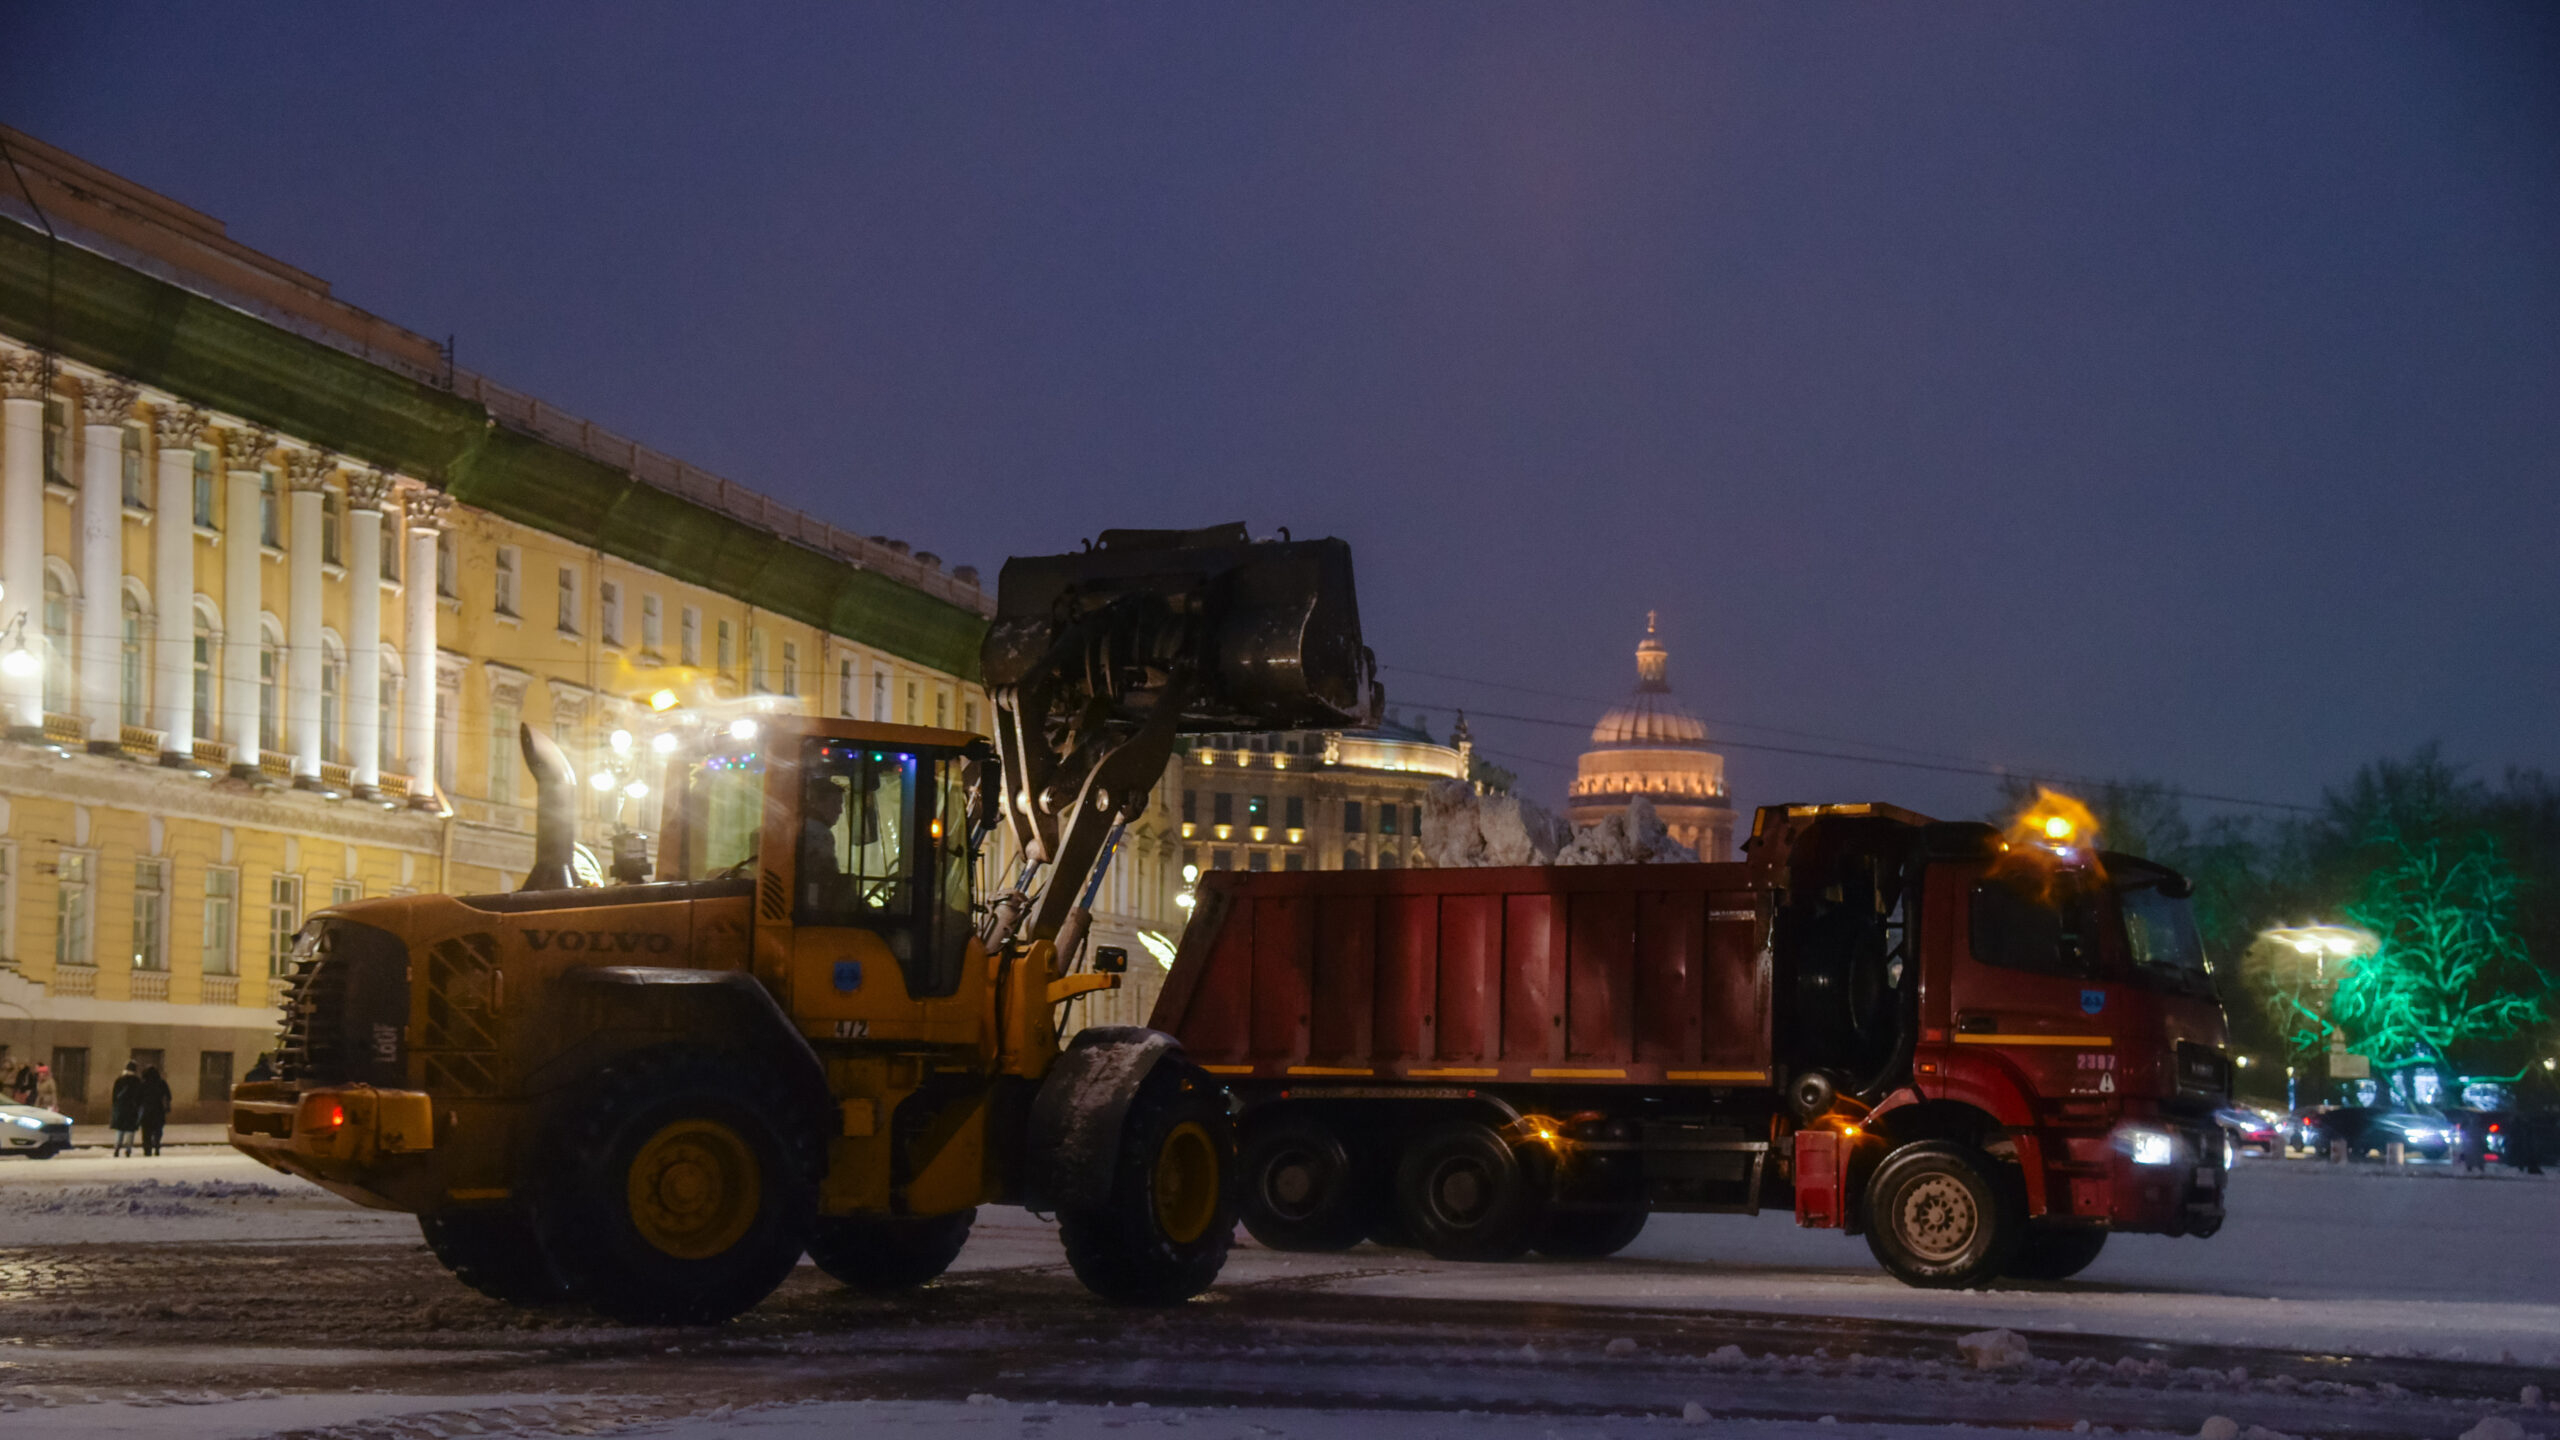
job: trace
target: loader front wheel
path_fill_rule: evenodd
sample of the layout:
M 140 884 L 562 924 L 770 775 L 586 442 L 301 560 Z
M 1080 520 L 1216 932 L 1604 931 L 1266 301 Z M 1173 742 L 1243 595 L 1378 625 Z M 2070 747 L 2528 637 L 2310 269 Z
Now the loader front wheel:
M 938 1216 L 820 1216 L 808 1244 L 809 1257 L 823 1272 L 852 1289 L 878 1293 L 913 1289 L 940 1277 L 956 1259 L 968 1239 L 977 1211 L 973 1208 Z
M 573 1293 L 616 1319 L 645 1324 L 719 1323 L 751 1308 L 781 1284 L 808 1245 L 814 1223 L 820 1149 L 797 1097 L 765 1069 L 715 1051 L 667 1050 L 614 1061 L 577 1094 L 566 1113 L 542 1188 L 539 1233 Z
M 1107 1201 L 1098 1208 L 1061 1209 L 1058 1217 L 1067 1258 L 1080 1281 L 1095 1294 L 1120 1304 L 1170 1305 L 1201 1293 L 1216 1279 L 1230 1247 L 1236 1219 L 1231 1183 L 1236 1150 L 1223 1094 L 1197 1067 L 1170 1058 L 1148 1075 L 1125 1113 Z
M 469 1210 L 419 1216 L 422 1234 L 433 1255 L 463 1284 L 491 1299 L 527 1306 L 557 1303 L 571 1296 L 528 1219 L 514 1210 Z

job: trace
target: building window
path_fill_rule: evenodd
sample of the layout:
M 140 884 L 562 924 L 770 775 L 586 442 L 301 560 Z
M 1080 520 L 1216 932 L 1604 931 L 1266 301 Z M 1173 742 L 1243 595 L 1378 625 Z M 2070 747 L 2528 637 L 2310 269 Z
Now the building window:
M 92 894 L 89 856 L 66 849 L 60 853 L 57 865 L 57 911 L 54 962 L 60 966 L 86 966 L 94 964 Z
M 211 450 L 198 447 L 194 453 L 192 480 L 193 526 L 205 530 L 219 530 L 219 511 L 216 500 L 216 473 Z
M 200 1051 L 197 1096 L 198 1103 L 216 1103 L 228 1101 L 232 1090 L 233 1055 L 230 1051 Z
M 766 693 L 769 689 L 766 671 L 766 648 L 764 632 L 759 628 L 750 627 L 748 638 L 748 679 L 751 693 Z
M 663 617 L 660 597 L 653 593 L 641 597 L 641 648 L 655 655 L 663 647 Z
M 839 691 L 838 700 L 839 714 L 848 718 L 854 717 L 855 689 L 855 666 L 852 660 L 844 659 L 839 661 Z
M 165 927 L 167 893 L 165 862 L 155 857 L 136 860 L 132 902 L 131 967 L 138 971 L 165 971 L 168 967 Z
M 717 621 L 716 634 L 716 671 L 725 677 L 733 669 L 735 658 L 732 624 L 728 619 Z
M 210 739 L 216 732 L 215 718 L 218 704 L 217 651 L 214 633 L 204 614 L 198 611 L 195 618 L 192 660 L 194 674 L 193 697 L 193 729 L 196 739 Z
M 800 693 L 798 687 L 798 657 L 796 643 L 785 640 L 781 646 L 781 693 L 788 697 L 797 697 Z
M 233 976 L 237 974 L 237 929 L 238 871 L 226 868 L 216 868 L 206 871 L 202 921 L 202 972 L 209 976 Z
M 1233 869 L 1233 851 L 1223 848 L 1218 848 L 1211 851 L 1211 870 L 1226 871 Z
M 1248 795 L 1246 803 L 1246 824 L 1253 826 L 1268 826 L 1268 798 L 1261 795 Z
M 122 597 L 119 693 L 120 724 L 137 728 L 145 724 L 149 700 L 149 672 L 146 650 L 148 620 L 141 602 L 128 591 Z
M 343 567 L 345 546 L 344 540 L 345 510 L 343 496 L 336 490 L 323 488 L 321 492 L 321 539 L 322 559 L 324 566 Z
M 921 725 L 921 688 L 919 682 L 909 681 L 905 688 L 905 723 L 912 725 Z
M 1376 868 L 1382 870 L 1394 870 L 1400 868 L 1400 857 L 1393 849 L 1381 851 Z
M 290 973 L 292 944 L 301 922 L 302 878 L 294 875 L 278 874 L 271 878 L 268 923 L 269 975 L 284 976 Z
M 698 667 L 700 663 L 701 614 L 697 607 L 687 606 L 681 609 L 679 635 L 679 664 L 688 667 Z
M 331 882 L 330 902 L 332 906 L 340 905 L 363 899 L 364 889 L 361 880 L 341 879 Z
M 458 582 L 458 551 L 456 539 L 450 531 L 442 531 L 437 533 L 436 568 L 436 586 L 438 597 L 459 601 Z
M 43 471 L 46 484 L 67 488 L 72 487 L 68 472 L 69 456 L 69 402 L 56 398 L 48 405 L 43 440 Z
M 1305 828 L 1305 797 L 1293 795 L 1285 798 L 1284 812 L 1285 816 L 1285 828 L 1293 830 L 1301 830 Z
M 963 728 L 970 733 L 979 733 L 979 708 L 977 702 L 973 700 L 965 703 L 963 707 L 964 714 Z
M 1381 803 L 1378 807 L 1380 822 L 1379 833 L 1383 835 L 1395 835 L 1399 833 L 1399 807 L 1391 803 Z
M 494 804 L 511 804 L 515 802 L 517 768 L 519 764 L 518 707 L 514 701 L 493 699 L 491 706 L 490 743 L 488 753 L 488 799 Z
M 622 587 L 618 581 L 601 580 L 599 584 L 599 634 L 603 644 L 618 647 L 623 643 Z
M 1197 823 L 1197 805 L 1198 791 L 1186 789 L 1182 792 L 1181 809 L 1181 821 L 1187 824 Z
M 61 713 L 70 710 L 73 690 L 71 616 L 68 588 L 60 576 L 48 569 L 44 579 L 43 613 L 44 665 L 43 708 L 48 712 Z
M 401 580 L 402 566 L 403 530 L 398 515 L 386 509 L 379 517 L 382 533 L 379 548 L 379 580 L 396 584 Z
M 1423 806 L 1415 805 L 1410 808 L 1410 828 L 1408 833 L 1416 837 L 1420 836 L 1422 825 Z
M 520 550 L 513 546 L 500 546 L 496 553 L 493 606 L 497 614 L 513 618 L 519 615 Z
M 1362 802 L 1354 800 L 1344 800 L 1343 805 L 1343 824 L 1345 833 L 1355 835 L 1364 833 L 1364 810 Z
M 937 728 L 948 729 L 950 722 L 950 705 L 951 697 L 948 692 L 937 689 L 935 696 L 935 714 L 934 723 Z
M 885 724 L 890 718 L 890 682 L 887 674 L 875 672 L 873 678 L 872 719 Z
M 258 741 L 261 751 L 279 751 L 282 747 L 281 689 L 283 668 L 282 648 L 279 639 L 270 628 L 263 634 L 259 660 L 259 722 Z
M 90 1051 L 88 1047 L 69 1047 L 57 1046 L 52 1049 L 51 1069 L 55 1079 L 59 1099 L 65 1103 L 84 1103 L 88 1100 Z
M 1284 870 L 1288 872 L 1304 872 L 1306 856 L 1302 853 L 1293 851 L 1286 854 L 1284 858 Z
M 580 632 L 582 616 L 582 600 L 580 592 L 580 578 L 576 569 L 564 566 L 558 568 L 558 605 L 557 628 L 560 634 L 574 636 Z
M 122 504 L 128 509 L 147 510 L 151 507 L 144 477 L 142 432 L 139 427 L 129 425 L 123 429 L 120 459 L 121 473 Z
M 1342 869 L 1349 871 L 1356 871 L 1365 869 L 1365 860 L 1361 852 L 1356 848 L 1345 848 L 1342 858 Z
M 1233 808 L 1234 796 L 1227 792 L 1215 792 L 1212 796 L 1212 822 L 1218 824 L 1232 824 L 1234 819 Z
M 344 657 L 335 646 L 324 645 L 320 672 L 322 757 L 332 763 L 346 763 L 343 741 Z
M 1266 852 L 1257 850 L 1248 853 L 1248 870 L 1255 873 L 1267 872 L 1270 868 L 1270 855 Z
M 271 549 L 281 549 L 281 513 L 274 472 L 261 470 L 259 478 L 260 535 L 262 546 Z

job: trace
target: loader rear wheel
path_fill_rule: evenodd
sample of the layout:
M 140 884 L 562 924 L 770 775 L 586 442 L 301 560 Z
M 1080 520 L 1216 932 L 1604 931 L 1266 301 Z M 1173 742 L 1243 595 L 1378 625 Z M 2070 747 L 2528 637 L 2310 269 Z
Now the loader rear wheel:
M 1527 1249 L 1544 1214 L 1548 1178 L 1544 1151 L 1513 1146 L 1499 1133 L 1480 1122 L 1466 1121 L 1445 1125 L 1426 1134 L 1407 1147 L 1399 1164 L 1395 1187 L 1402 1227 L 1413 1243 L 1442 1259 L 1469 1261 L 1514 1259 Z
M 955 1260 L 968 1239 L 976 1213 L 975 1207 L 943 1215 L 920 1217 L 888 1216 L 818 1217 L 808 1245 L 808 1256 L 823 1272 L 851 1288 L 871 1292 L 891 1292 L 919 1287 L 941 1276 Z
M 764 1068 L 715 1052 L 672 1048 L 612 1062 L 571 1100 L 541 1183 L 538 1233 L 572 1292 L 612 1317 L 634 1323 L 719 1323 L 751 1308 L 782 1283 L 809 1243 L 815 1216 L 820 1145 L 798 1098 Z
M 1365 1237 L 1375 1205 L 1367 1169 L 1329 1125 L 1302 1115 L 1253 1129 L 1243 1144 L 1239 1158 L 1242 1221 L 1248 1232 L 1263 1245 L 1280 1251 L 1331 1252 L 1350 1248 Z
M 1061 1237 L 1073 1271 L 1092 1293 L 1122 1304 L 1164 1305 L 1187 1299 L 1208 1288 L 1224 1265 L 1236 1220 L 1232 1183 L 1236 1148 L 1222 1090 L 1189 1063 L 1168 1058 L 1147 1077 L 1126 1109 L 1107 1200 L 1099 1208 L 1060 1210 Z
M 2026 1227 L 2022 1244 L 2006 1271 L 2011 1277 L 2060 1281 L 2075 1275 L 2090 1266 L 2102 1251 L 2109 1233 L 2105 1228 L 2092 1225 L 2062 1225 L 2030 1221 Z
M 543 1247 L 531 1222 L 514 1210 L 460 1211 L 419 1216 L 422 1234 L 433 1255 L 462 1283 L 489 1298 L 516 1305 L 550 1305 L 570 1298 L 569 1291 Z
M 1534 1249 L 1552 1258 L 1569 1259 L 1603 1258 L 1621 1251 L 1641 1234 L 1649 1218 L 1648 1209 L 1638 1208 L 1606 1210 L 1560 1210 L 1549 1212 L 1534 1238 Z
M 1866 1190 L 1867 1236 L 1872 1254 L 1896 1277 L 1917 1288 L 1966 1288 L 1987 1284 L 2008 1270 L 2024 1235 L 2023 1199 L 2014 1181 L 1978 1150 L 1949 1141 L 1908 1143 L 1881 1161 Z

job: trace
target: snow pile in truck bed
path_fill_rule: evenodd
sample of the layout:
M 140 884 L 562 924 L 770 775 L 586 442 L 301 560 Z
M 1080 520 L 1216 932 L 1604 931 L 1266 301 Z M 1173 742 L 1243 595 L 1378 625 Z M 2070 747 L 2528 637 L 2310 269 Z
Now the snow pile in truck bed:
M 1444 780 L 1429 787 L 1423 808 L 1422 839 L 1427 856 L 1437 868 L 1696 862 L 1696 852 L 1672 839 L 1649 800 L 1635 796 L 1627 811 L 1580 830 L 1532 802 L 1510 795 L 1479 795 L 1467 781 Z

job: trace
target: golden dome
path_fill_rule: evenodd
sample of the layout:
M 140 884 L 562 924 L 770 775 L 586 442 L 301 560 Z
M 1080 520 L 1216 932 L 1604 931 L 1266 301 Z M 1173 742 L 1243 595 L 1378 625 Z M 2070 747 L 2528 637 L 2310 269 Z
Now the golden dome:
M 1656 615 L 1649 612 L 1646 635 L 1636 648 L 1638 681 L 1627 702 L 1606 712 L 1590 732 L 1594 746 L 1662 748 L 1703 748 L 1708 737 L 1704 721 L 1672 698 L 1668 681 L 1668 653 L 1657 635 Z

